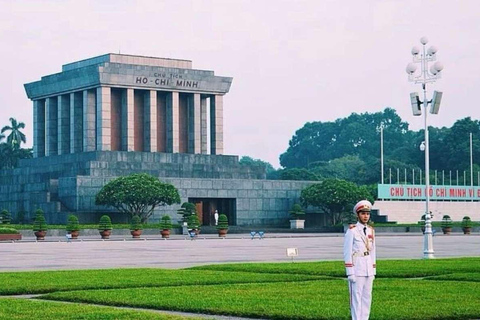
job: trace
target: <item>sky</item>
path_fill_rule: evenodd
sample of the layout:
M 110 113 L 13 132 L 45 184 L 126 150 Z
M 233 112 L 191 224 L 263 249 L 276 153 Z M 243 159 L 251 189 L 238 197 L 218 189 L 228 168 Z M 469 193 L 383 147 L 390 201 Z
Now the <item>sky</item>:
M 480 120 L 480 102 L 475 96 L 480 87 L 480 7 L 477 0 L 448 1 L 410 0 L 291 0 L 209 0 L 67 1 L 63 0 L 23 1 L 0 0 L 0 126 L 8 125 L 10 116 L 26 124 L 27 147 L 32 147 L 33 129 L 32 103 L 26 96 L 23 84 L 39 80 L 43 76 L 59 72 L 64 64 L 108 53 L 117 53 L 192 60 L 194 69 L 214 70 L 216 75 L 234 77 L 230 91 L 224 98 L 224 140 L 225 154 L 251 157 L 269 162 L 279 168 L 279 155 L 287 150 L 290 138 L 307 122 L 318 121 L 327 122 L 348 116 L 352 113 L 379 112 L 388 107 L 394 108 L 403 120 L 415 131 L 424 128 L 423 117 L 413 117 L 408 93 L 422 90 L 420 85 L 409 82 L 404 68 L 412 59 L 410 51 L 413 46 L 421 47 L 419 40 L 424 35 L 438 49 L 437 58 L 445 65 L 442 78 L 427 87 L 429 99 L 434 89 L 444 92 L 439 114 L 428 117 L 428 124 L 435 127 L 452 126 L 455 121 L 467 117 Z

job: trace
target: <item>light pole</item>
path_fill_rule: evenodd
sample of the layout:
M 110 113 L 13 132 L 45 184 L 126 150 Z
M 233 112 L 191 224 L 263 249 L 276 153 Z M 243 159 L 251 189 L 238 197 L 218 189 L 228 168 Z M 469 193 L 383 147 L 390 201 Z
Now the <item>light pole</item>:
M 409 63 L 406 68 L 408 79 L 416 84 L 422 84 L 423 94 L 423 101 L 420 100 L 417 92 L 410 94 L 412 110 L 414 116 L 421 116 L 421 104 L 424 108 L 424 130 L 425 136 L 424 140 L 425 154 L 425 223 L 424 246 L 424 258 L 429 259 L 434 258 L 433 241 L 431 223 L 431 214 L 429 207 L 430 194 L 429 167 L 429 143 L 427 119 L 427 107 L 430 102 L 430 113 L 437 114 L 439 109 L 442 93 L 435 90 L 431 101 L 427 101 L 427 91 L 426 87 L 427 83 L 432 83 L 441 77 L 441 72 L 443 69 L 443 64 L 438 61 L 434 63 L 429 67 L 429 63 L 436 61 L 436 57 L 437 47 L 431 46 L 427 51 L 426 46 L 428 40 L 425 36 L 420 39 L 422 46 L 422 51 L 417 47 L 413 47 L 411 51 L 413 58 L 413 62 Z M 420 72 L 416 74 L 417 64 L 420 64 Z

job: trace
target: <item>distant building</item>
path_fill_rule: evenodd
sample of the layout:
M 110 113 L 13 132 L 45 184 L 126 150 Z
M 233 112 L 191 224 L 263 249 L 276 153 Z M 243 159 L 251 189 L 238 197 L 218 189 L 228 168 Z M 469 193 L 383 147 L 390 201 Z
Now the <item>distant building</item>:
M 95 195 L 107 182 L 117 177 L 137 172 L 146 172 L 175 185 L 179 190 L 183 202 L 188 201 L 196 204 L 203 225 L 214 225 L 214 211 L 227 214 L 231 225 L 287 225 L 289 208 L 299 199 L 301 189 L 312 182 L 266 180 L 264 167 L 239 165 L 237 156 L 223 155 L 223 96 L 229 91 L 232 81 L 231 77 L 216 76 L 213 71 L 192 69 L 192 61 L 116 54 L 108 54 L 64 65 L 60 73 L 44 76 L 38 81 L 25 84 L 27 95 L 33 102 L 34 126 L 34 159 L 22 160 L 18 169 L 0 171 L 0 208 L 6 208 L 15 215 L 22 210 L 31 217 L 35 208 L 43 208 L 50 223 L 65 223 L 67 213 L 76 213 L 82 221 L 97 221 L 98 216 L 110 210 L 94 204 Z M 156 210 L 151 221 L 158 221 L 162 214 L 167 213 L 176 218 L 177 205 Z M 125 216 L 112 214 L 113 220 L 120 221 Z

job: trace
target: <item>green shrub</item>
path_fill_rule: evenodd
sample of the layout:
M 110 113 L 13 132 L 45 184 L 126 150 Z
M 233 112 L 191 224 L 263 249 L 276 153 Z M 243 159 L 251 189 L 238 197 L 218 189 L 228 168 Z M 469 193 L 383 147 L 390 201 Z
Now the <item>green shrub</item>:
M 48 226 L 45 219 L 43 210 L 39 209 L 38 208 L 35 212 L 35 220 L 33 226 L 33 231 L 44 231 L 48 230 Z
M 172 227 L 172 223 L 171 219 L 169 215 L 164 215 L 166 216 L 162 216 L 160 224 L 160 229 L 163 230 L 170 230 Z
M 188 223 L 189 216 L 196 215 L 196 208 L 195 204 L 187 202 L 184 202 L 181 206 L 181 208 L 177 210 L 177 213 L 182 215 L 182 221 Z
M 304 217 L 305 213 L 300 204 L 294 204 L 289 212 L 291 215 L 293 220 L 294 219 L 300 219 L 303 215 Z
M 102 215 L 99 222 L 98 230 L 110 230 L 112 229 L 112 225 L 110 217 L 107 215 Z
M 78 231 L 79 229 L 79 221 L 77 216 L 73 215 L 69 215 L 66 227 L 66 231 L 70 232 L 74 231 Z
M 444 215 L 441 222 L 441 227 L 443 228 L 452 227 L 453 224 L 451 219 L 449 215 Z
M 11 215 L 9 211 L 5 209 L 1 211 L 0 215 L 2 224 L 10 224 L 11 220 Z
M 135 230 L 139 230 L 143 229 L 143 226 L 141 222 L 141 218 L 137 215 L 134 215 L 131 221 L 130 229 L 131 231 Z
M 12 228 L 7 228 L 1 227 L 0 230 L 0 234 L 17 234 L 19 233 L 16 229 Z
M 187 223 L 188 229 L 195 229 L 199 230 L 200 228 L 200 222 L 197 215 L 195 214 L 188 216 L 188 220 Z
M 464 228 L 468 228 L 473 226 L 473 223 L 470 217 L 468 216 L 464 216 L 462 220 L 461 226 Z
M 215 227 L 218 229 L 228 229 L 228 219 L 226 215 L 224 214 L 220 214 L 218 220 L 218 225 Z

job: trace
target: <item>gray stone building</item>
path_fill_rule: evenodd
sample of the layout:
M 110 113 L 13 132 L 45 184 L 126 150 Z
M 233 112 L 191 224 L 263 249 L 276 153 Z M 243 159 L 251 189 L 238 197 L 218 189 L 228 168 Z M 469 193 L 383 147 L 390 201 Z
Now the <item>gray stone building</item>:
M 15 214 L 22 211 L 31 216 L 36 208 L 43 208 L 50 223 L 65 223 L 67 213 L 76 213 L 82 221 L 94 221 L 110 209 L 94 205 L 94 197 L 103 185 L 116 177 L 137 172 L 146 172 L 174 185 L 179 189 L 182 201 L 195 202 L 203 225 L 213 225 L 212 217 L 215 210 L 227 214 L 231 225 L 285 225 L 288 218 L 288 209 L 298 200 L 301 189 L 309 183 L 294 181 L 271 181 L 265 179 L 265 168 L 240 165 L 237 156 L 223 155 L 223 97 L 230 89 L 232 78 L 215 75 L 213 71 L 192 69 L 192 61 L 116 54 L 108 54 L 64 65 L 60 73 L 44 76 L 38 81 L 25 84 L 27 95 L 33 102 L 34 126 L 33 159 L 22 160 L 18 169 L 0 171 L 0 206 Z M 157 222 L 162 215 L 168 213 L 175 219 L 178 206 L 158 208 L 151 220 Z M 121 221 L 125 218 L 119 214 L 111 214 L 114 221 Z

